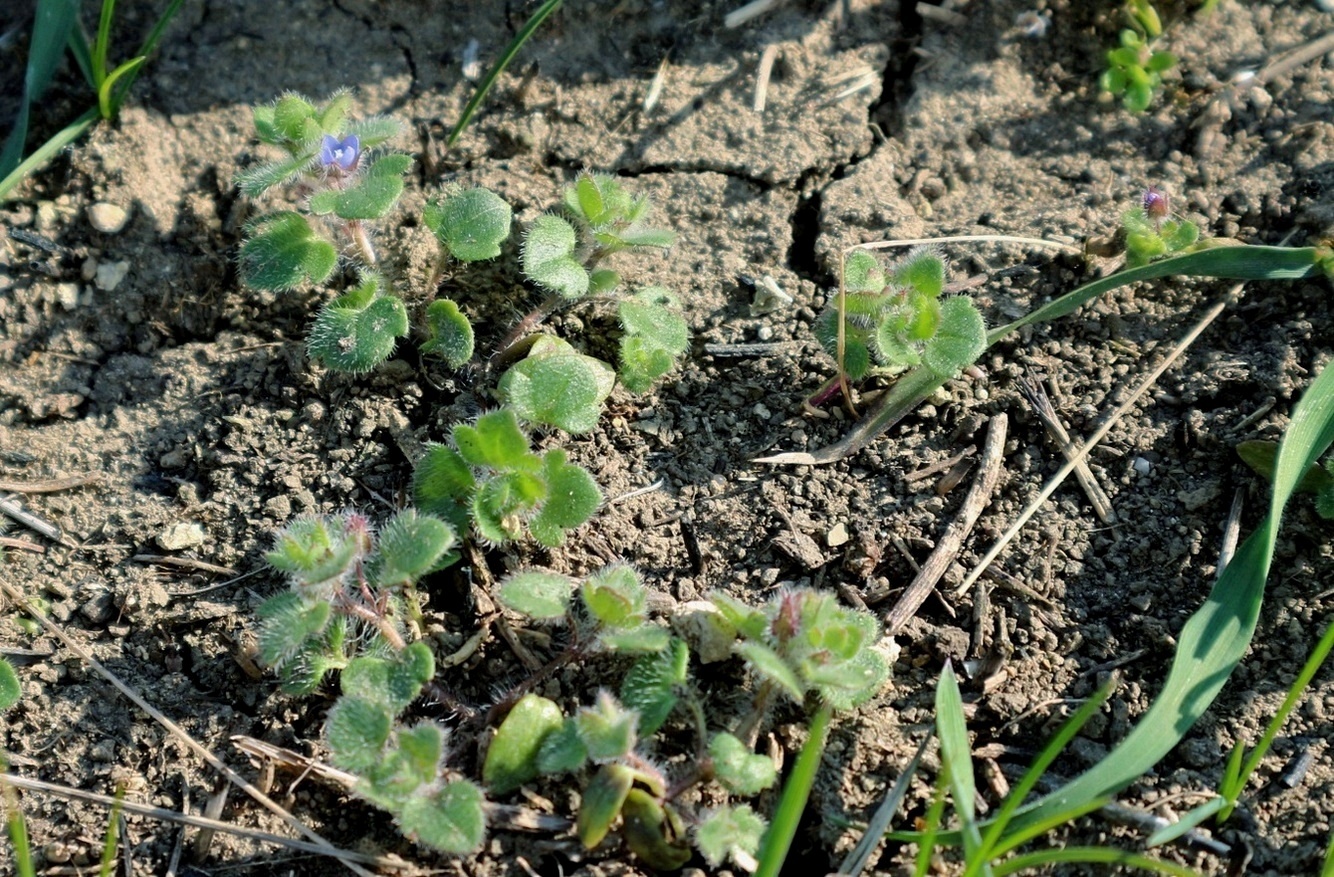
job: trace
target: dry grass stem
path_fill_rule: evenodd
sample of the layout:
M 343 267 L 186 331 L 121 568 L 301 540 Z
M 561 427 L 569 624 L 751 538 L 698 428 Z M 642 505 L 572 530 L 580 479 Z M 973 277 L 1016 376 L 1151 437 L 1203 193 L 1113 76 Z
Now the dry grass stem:
M 1245 283 L 1237 283 L 1221 300 L 1214 304 L 1130 394 L 1104 421 L 1085 443 L 1079 446 L 1033 501 L 1024 510 L 1017 519 L 969 574 L 959 589 L 963 590 L 972 585 L 1009 544 L 1039 509 L 1086 456 L 1157 381 L 1170 366 L 1175 363 L 1204 330 L 1236 299 Z
M 1068 433 L 1058 417 L 1040 381 L 1022 380 L 1018 383 L 1020 391 L 1066 459 L 1070 460 L 1076 449 Z M 1075 464 L 1075 476 L 1090 502 L 1098 518 L 1105 524 L 1111 525 L 1116 523 L 1116 516 L 1110 499 L 1096 479 L 1085 459 L 1081 458 Z
M 1007 417 L 1002 413 L 992 417 L 982 451 L 980 469 L 958 513 L 947 529 L 929 558 L 885 618 L 885 633 L 892 635 L 902 628 L 914 615 L 956 558 L 964 540 L 969 535 L 981 512 L 990 501 L 999 478 L 1007 430 Z

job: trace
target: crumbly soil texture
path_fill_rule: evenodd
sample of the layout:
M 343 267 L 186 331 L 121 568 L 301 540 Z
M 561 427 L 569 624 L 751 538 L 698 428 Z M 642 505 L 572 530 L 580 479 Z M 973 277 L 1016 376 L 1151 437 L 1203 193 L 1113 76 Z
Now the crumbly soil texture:
M 421 204 L 444 185 L 488 185 L 514 205 L 519 226 L 551 207 L 583 169 L 618 174 L 680 238 L 667 254 L 627 255 L 616 265 L 632 285 L 665 285 L 685 303 L 694 340 L 681 368 L 646 397 L 617 390 L 592 434 L 538 436 L 591 470 L 609 501 L 560 551 L 510 545 L 428 583 L 427 632 L 438 656 L 454 654 L 483 623 L 473 588 L 527 565 L 580 575 L 616 558 L 635 564 L 666 607 L 720 590 L 757 603 L 792 585 L 818 586 L 886 613 L 957 515 L 993 417 L 1008 421 L 999 485 L 943 582 L 895 638 L 900 650 L 885 692 L 835 725 L 788 873 L 835 869 L 930 728 L 935 683 L 947 660 L 961 671 L 985 803 L 1108 673 L 1120 674 L 1114 696 L 1052 769 L 1055 781 L 1096 764 L 1131 728 L 1161 687 L 1182 624 L 1212 586 L 1230 513 L 1247 534 L 1262 516 L 1268 489 L 1233 452 L 1241 439 L 1276 439 L 1331 344 L 1330 286 L 1320 280 L 1249 285 L 1108 433 L 1089 459 L 1116 517 L 1103 523 L 1073 479 L 1057 491 L 973 589 L 957 585 L 1064 461 L 1018 388 L 1039 380 L 1076 442 L 1091 433 L 1230 285 L 1178 278 L 1116 290 L 1070 317 L 1015 335 L 864 450 L 831 466 L 771 467 L 755 457 L 824 447 L 846 434 L 856 416 L 836 408 L 812 418 L 802 403 L 834 373 L 811 328 L 833 294 L 838 251 L 860 241 L 1006 233 L 1081 245 L 1112 240 L 1121 214 L 1154 184 L 1206 235 L 1273 244 L 1317 242 L 1334 228 L 1334 61 L 1317 56 L 1257 85 L 1244 78 L 1334 25 L 1318 2 L 1223 3 L 1207 17 L 1167 3 L 1168 45 L 1181 59 L 1149 113 L 1132 115 L 1098 93 L 1101 58 L 1123 24 L 1115 2 L 958 2 L 930 10 L 909 0 L 793 0 L 733 29 L 723 25 L 736 0 L 570 0 L 536 33 L 452 149 L 443 140 L 477 85 L 462 74 L 471 42 L 484 70 L 535 5 L 400 0 L 187 1 L 116 124 L 101 124 L 27 182 L 0 212 L 0 480 L 28 485 L 87 476 L 77 487 L 19 495 L 26 511 L 61 528 L 60 540 L 14 525 L 0 575 L 174 722 L 334 843 L 451 874 L 646 874 L 614 843 L 588 854 L 566 833 L 498 827 L 477 854 L 454 860 L 403 840 L 390 820 L 332 783 L 265 765 L 234 746 L 239 734 L 322 759 L 322 721 L 336 691 L 293 699 L 250 661 L 258 604 L 287 585 L 263 560 L 277 530 L 296 516 L 358 509 L 381 521 L 403 504 L 414 460 L 454 424 L 496 404 L 482 371 L 451 372 L 405 343 L 385 366 L 359 378 L 323 371 L 306 358 L 303 334 L 328 288 L 276 295 L 243 288 L 234 263 L 246 220 L 257 211 L 230 181 L 269 153 L 254 139 L 249 111 L 289 90 L 318 97 L 349 86 L 362 113 L 390 114 L 407 123 L 400 147 L 417 158 L 406 197 L 376 238 L 417 314 L 434 295 L 454 297 L 473 319 L 485 353 L 542 297 L 513 270 L 517 242 L 495 264 L 455 272 L 432 290 Z M 11 772 L 196 814 L 223 786 L 216 772 L 61 643 L 11 609 L 0 623 L 0 641 L 19 668 L 25 697 L 0 720 Z M 1334 557 L 1308 497 L 1287 516 L 1254 645 L 1217 702 L 1173 753 L 1120 797 L 1127 806 L 1170 817 L 1204 799 L 1234 742 L 1255 742 L 1327 619 Z M 1213 834 L 1229 854 L 1172 845 L 1156 853 L 1208 873 L 1316 874 L 1331 827 L 1333 682 L 1321 673 L 1281 733 L 1236 816 Z M 949 244 L 950 272 L 996 326 L 1108 269 L 1108 263 L 1032 246 Z M 219 832 L 208 844 L 171 823 L 130 814 L 121 833 L 138 874 L 164 874 L 183 838 L 176 873 L 332 874 L 337 862 Z M 96 859 L 108 816 L 103 808 L 28 791 L 21 797 L 40 867 L 56 874 Z M 439 682 L 466 708 L 494 704 L 528 672 L 496 628 L 461 665 L 440 669 Z M 617 682 L 618 664 L 601 660 L 559 672 L 541 690 L 571 710 Z M 739 665 L 693 668 L 717 726 L 738 720 L 747 692 Z M 594 354 L 614 355 L 617 328 L 605 304 L 561 312 L 553 327 Z M 71 64 L 35 109 L 33 143 L 82 111 L 88 99 Z M 1093 815 L 1041 842 L 1144 846 L 1143 832 Z M 547 781 L 506 802 L 559 818 L 577 811 L 577 784 Z M 761 743 L 790 761 L 806 735 L 800 709 L 775 709 Z M 234 789 L 219 818 L 289 836 L 292 830 Z M 683 722 L 654 754 L 669 772 L 686 770 L 691 729 Z M 929 754 L 897 824 L 925 813 L 938 763 Z M 135 45 L 159 4 L 123 4 L 118 44 Z M 518 642 L 541 658 L 559 649 L 560 632 L 513 622 Z M 453 768 L 476 774 L 480 740 L 461 730 L 451 739 Z M 13 118 L 23 52 L 4 58 L 3 118 Z M 914 848 L 887 843 L 872 870 L 900 874 Z M 461 727 L 460 710 L 421 702 L 418 714 Z M 775 53 L 762 109 L 755 109 L 761 60 Z M 1050 23 L 1040 34 L 1022 26 L 1026 12 Z M 863 409 L 883 384 L 856 388 Z M 23 24 L 8 4 L 0 31 Z

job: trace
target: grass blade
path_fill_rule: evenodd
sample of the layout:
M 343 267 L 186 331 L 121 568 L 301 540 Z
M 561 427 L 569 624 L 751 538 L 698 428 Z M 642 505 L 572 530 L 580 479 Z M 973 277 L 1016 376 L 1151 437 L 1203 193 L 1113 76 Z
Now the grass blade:
M 939 739 L 942 768 L 947 777 L 955 810 L 960 819 L 966 860 L 984 867 L 986 862 L 979 857 L 982 843 L 976 820 L 975 807 L 976 791 L 971 752 L 960 690 L 951 664 L 946 662 L 937 686 L 935 704 L 937 735 Z M 970 872 L 976 873 L 976 868 L 969 868 Z
M 925 828 L 916 839 L 919 846 L 917 857 L 915 862 L 914 877 L 925 877 L 931 869 L 934 850 L 943 818 L 946 800 L 946 779 L 943 773 L 936 784 L 933 799 L 925 818 Z
M 1262 737 L 1246 759 L 1244 766 L 1220 785 L 1219 793 L 1227 800 L 1227 806 L 1222 809 L 1221 819 L 1226 819 L 1234 807 L 1249 778 L 1253 774 L 1268 751 L 1279 731 L 1334 646 L 1334 624 L 1331 624 L 1323 633 L 1317 645 L 1289 689 L 1281 706 L 1269 723 Z
M 1044 746 L 1037 757 L 1005 799 L 995 818 L 991 822 L 983 839 L 983 854 L 992 858 L 1004 851 L 997 848 L 997 842 L 1013 816 L 1050 766 L 1080 730 L 1102 706 L 1110 696 L 1115 684 L 1114 680 L 1109 680 L 1076 710 L 1057 732 Z
M 100 92 L 107 75 L 107 60 L 110 41 L 111 26 L 114 18 L 115 0 L 103 0 L 100 12 L 98 30 L 92 48 L 91 58 L 92 84 L 95 91 Z
M 32 859 L 30 839 L 27 832 L 26 823 L 19 805 L 18 796 L 12 784 L 0 776 L 0 795 L 3 799 L 6 820 L 14 861 L 15 873 L 20 877 L 34 877 L 35 872 Z
M 135 54 L 136 57 L 148 57 L 155 51 L 165 33 L 166 29 L 181 7 L 183 0 L 171 0 L 148 35 Z M 126 74 L 112 90 L 111 111 L 113 117 L 118 113 L 141 69 L 137 66 Z
M 42 166 L 72 142 L 80 137 L 94 124 L 100 120 L 99 111 L 95 106 L 59 132 L 36 150 L 0 181 L 0 201 L 4 200 L 15 187 L 27 176 Z
M 1103 847 L 1065 847 L 1067 848 L 1042 850 L 1017 856 L 996 865 L 995 872 L 998 877 L 1030 870 L 1057 863 L 1090 863 L 1118 865 L 1176 877 L 1200 877 L 1197 871 L 1169 862 L 1161 861 L 1133 852 Z
M 1128 736 L 1096 766 L 1046 797 L 1015 821 L 1015 825 L 1069 809 L 1080 803 L 1119 791 L 1149 770 L 1178 743 L 1216 697 L 1249 646 L 1255 630 L 1283 509 L 1307 468 L 1334 442 L 1334 369 L 1326 368 L 1314 381 L 1294 408 L 1292 419 L 1279 450 L 1269 514 L 1228 564 L 1202 607 L 1189 618 L 1179 636 L 1176 654 L 1162 692 Z
M 107 827 L 104 838 L 99 870 L 99 877 L 111 877 L 114 868 L 115 860 L 118 849 L 119 825 L 121 820 L 122 804 L 125 793 L 125 784 L 118 784 L 113 805 L 109 815 Z
M 758 855 L 759 866 L 754 877 L 776 877 L 780 874 L 806 805 L 824 749 L 833 709 L 827 704 L 822 704 L 811 719 L 808 737 L 785 784 L 771 824 L 765 834 Z
M 1154 832 L 1144 844 L 1148 847 L 1154 847 L 1173 841 L 1199 826 L 1212 816 L 1222 810 L 1227 802 L 1223 797 L 1213 797 L 1203 804 L 1189 811 L 1175 822 L 1168 825 Z
M 20 102 L 18 115 L 0 157 L 0 175 L 8 176 L 20 163 L 27 136 L 30 106 L 45 90 L 51 82 L 77 18 L 78 0 L 39 0 L 35 13 L 27 66 L 25 72 L 23 97 Z
M 484 78 L 466 105 L 459 119 L 446 141 L 446 146 L 452 146 L 470 122 L 476 111 L 497 80 L 525 44 L 545 20 L 563 4 L 563 0 L 546 0 L 534 13 L 510 42 Z

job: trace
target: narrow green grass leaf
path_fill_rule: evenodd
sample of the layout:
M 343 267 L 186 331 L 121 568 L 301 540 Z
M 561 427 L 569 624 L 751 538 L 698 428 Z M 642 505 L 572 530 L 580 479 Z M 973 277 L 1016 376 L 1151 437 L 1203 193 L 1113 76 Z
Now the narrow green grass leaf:
M 1052 763 L 1107 700 L 1114 688 L 1114 681 L 1110 680 L 1080 706 L 1043 747 L 1038 756 L 1006 797 L 999 811 L 988 827 L 983 839 L 983 855 L 994 858 L 1005 851 L 996 849 L 997 842 L 1011 819 Z
M 1154 832 L 1146 841 L 1146 846 L 1151 848 L 1173 841 L 1199 826 L 1223 809 L 1228 804 L 1225 798 L 1216 796 L 1189 811 L 1176 821 Z
M 969 869 L 974 873 L 986 873 L 986 862 L 981 856 L 982 839 L 976 821 L 975 800 L 976 792 L 971 753 L 961 695 L 951 663 L 947 662 L 942 672 L 936 689 L 935 706 L 937 735 L 939 739 L 942 768 L 947 777 L 955 811 L 960 819 L 966 859 L 975 866 Z
M 488 72 L 466 105 L 459 119 L 446 141 L 446 146 L 452 146 L 468 125 L 476 111 L 498 79 L 524 45 L 532 36 L 544 21 L 563 4 L 563 0 L 546 0 L 534 13 L 506 47 L 494 65 Z
M 7 176 L 19 166 L 26 140 L 30 107 L 41 95 L 50 84 L 76 22 L 79 5 L 77 0 L 39 0 L 36 6 L 22 96 L 18 113 L 0 156 L 0 174 Z
M 771 824 L 763 839 L 758 856 L 759 866 L 753 877 L 779 877 L 805 808 L 823 752 L 832 715 L 832 708 L 828 705 L 821 705 L 812 718 L 808 729 L 809 735 L 785 784 Z
M 20 877 L 35 877 L 31 846 L 25 820 L 19 805 L 18 796 L 14 788 L 4 777 L 0 775 L 0 792 L 3 796 L 5 815 L 14 863 L 15 873 Z M 6 766 L 0 758 L 0 765 Z
M 925 828 L 917 840 L 919 847 L 914 869 L 914 877 L 925 877 L 930 870 L 938 836 L 943 819 L 946 800 L 945 777 L 942 775 L 936 785 L 932 801 L 925 819 Z
M 1089 863 L 1118 865 L 1176 877 L 1199 877 L 1199 872 L 1170 862 L 1160 861 L 1134 852 L 1102 847 L 1067 847 L 1059 849 L 1047 849 L 1017 856 L 996 865 L 995 871 L 996 877 L 1024 872 L 1059 863 Z
M 1161 693 L 1129 735 L 1097 765 L 1042 800 L 1034 809 L 1016 819 L 1015 825 L 1063 811 L 1088 800 L 1117 792 L 1144 774 L 1174 747 L 1211 704 L 1250 645 L 1255 629 L 1283 509 L 1307 470 L 1334 441 L 1334 369 L 1325 368 L 1296 405 L 1277 457 L 1270 513 L 1240 549 L 1219 578 L 1203 606 L 1186 622 L 1179 636 L 1176 655 Z
M 103 845 L 99 868 L 99 877 L 111 877 L 114 869 L 116 856 L 118 851 L 119 823 L 125 791 L 123 783 L 118 783 L 116 789 L 114 800 L 109 816 L 104 836 Z
M 1262 737 L 1246 759 L 1240 770 L 1225 776 L 1225 782 L 1220 784 L 1219 792 L 1226 798 L 1228 805 L 1223 811 L 1221 818 L 1226 819 L 1233 809 L 1249 778 L 1253 774 L 1268 751 L 1279 731 L 1334 646 L 1334 623 L 1323 632 L 1318 643 L 1289 689 L 1282 704 L 1269 723 Z

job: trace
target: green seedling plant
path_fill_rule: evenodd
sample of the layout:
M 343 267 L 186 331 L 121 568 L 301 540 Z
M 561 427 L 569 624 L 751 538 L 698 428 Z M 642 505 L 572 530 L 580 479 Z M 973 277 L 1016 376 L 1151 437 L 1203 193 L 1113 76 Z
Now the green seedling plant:
M 995 816 L 986 822 L 980 821 L 975 802 L 977 793 L 962 697 L 953 669 L 947 662 L 938 683 L 935 702 L 936 732 L 939 741 L 941 767 L 935 792 L 922 832 L 892 832 L 893 839 L 918 843 L 915 873 L 919 877 L 931 873 L 938 842 L 947 836 L 942 831 L 947 796 L 952 803 L 957 825 L 949 833 L 962 848 L 964 877 L 1000 877 L 1068 863 L 1120 865 L 1151 872 L 1192 877 L 1196 871 L 1126 850 L 1094 846 L 1068 846 L 1028 851 L 1019 849 L 1055 828 L 1098 809 L 1110 799 L 1092 799 L 1017 831 L 1008 830 L 1026 797 L 1035 789 L 1045 772 L 1110 696 L 1115 681 L 1110 681 L 1077 709 L 1042 749 L 1022 777 L 1000 803 Z
M 530 283 L 548 292 L 547 299 L 520 322 L 503 343 L 494 361 L 506 362 L 527 354 L 501 377 L 498 388 L 500 398 L 515 408 L 523 419 L 581 434 L 593 428 L 616 378 L 631 392 L 644 393 L 673 368 L 689 346 L 688 330 L 677 299 L 663 287 L 652 286 L 621 294 L 622 274 L 603 264 L 610 256 L 628 250 L 667 249 L 675 240 L 673 233 L 647 225 L 652 202 L 645 196 L 632 196 L 615 176 L 584 173 L 562 195 L 560 212 L 538 215 L 525 232 L 521 256 L 522 273 Z M 622 334 L 616 369 L 536 330 L 551 314 L 578 302 L 615 301 Z
M 1099 82 L 1101 89 L 1115 98 L 1120 98 L 1123 106 L 1131 112 L 1140 113 L 1148 109 L 1162 83 L 1162 74 L 1176 66 L 1179 60 L 1170 52 L 1152 49 L 1152 44 L 1161 36 L 1163 28 L 1157 11 L 1149 0 L 1128 0 L 1124 11 L 1131 27 L 1119 31 L 1119 45 L 1105 54 L 1107 67 L 1101 75 Z
M 310 357 L 337 371 L 365 373 L 385 360 L 410 329 L 407 307 L 389 279 L 378 271 L 380 260 L 373 241 L 376 225 L 392 213 L 402 194 L 412 157 L 384 148 L 402 130 L 398 121 L 385 117 L 351 120 L 351 94 L 339 91 L 320 107 L 300 95 L 286 94 L 273 104 L 253 110 L 258 140 L 283 151 L 283 157 L 239 173 L 236 184 L 247 197 L 259 198 L 274 189 L 285 189 L 295 206 L 263 214 L 249 222 L 239 258 L 240 277 L 252 288 L 279 292 L 330 282 L 341 263 L 358 275 L 351 289 L 321 307 L 307 340 Z M 510 206 L 486 189 L 452 189 L 426 205 L 421 219 L 439 241 L 441 269 L 448 261 L 471 262 L 496 258 L 511 229 Z M 455 302 L 442 298 L 426 306 L 424 352 L 442 357 L 451 367 L 460 367 L 473 356 L 473 330 Z
M 279 672 L 285 690 L 295 695 L 313 692 L 332 669 L 340 671 L 341 696 L 329 711 L 325 738 L 334 764 L 358 776 L 355 793 L 394 815 L 404 833 L 438 849 L 459 854 L 477 848 L 485 834 L 483 794 L 477 785 L 443 770 L 445 730 L 433 721 L 406 726 L 396 720 L 435 677 L 434 656 L 423 640 L 409 641 L 419 613 L 415 582 L 457 560 L 455 531 L 446 521 L 405 509 L 375 532 L 366 518 L 356 513 L 298 519 L 280 533 L 267 561 L 289 576 L 291 587 L 260 606 L 259 648 L 262 661 Z
M 561 665 L 591 652 L 641 654 L 624 677 L 618 697 L 602 691 L 594 704 L 566 717 L 555 702 L 525 693 L 500 726 L 484 761 L 483 777 L 493 794 L 503 795 L 536 778 L 590 772 L 577 818 L 576 832 L 588 850 L 600 846 L 619 823 L 621 839 L 641 859 L 656 869 L 673 870 L 686 864 L 695 846 L 713 868 L 730 861 L 748 872 L 783 858 L 805 803 L 832 713 L 864 702 L 879 691 L 888 675 L 888 663 L 875 648 L 880 627 L 870 614 L 842 608 L 830 596 L 804 588 L 783 593 L 759 609 L 722 594 L 712 595 L 718 626 L 734 639 L 734 652 L 752 670 L 758 683 L 751 711 L 734 730 L 710 730 L 702 697 L 690 682 L 688 645 L 646 620 L 644 591 L 628 566 L 612 566 L 582 582 L 537 571 L 520 572 L 503 583 L 496 597 L 509 609 L 541 623 L 564 619 L 571 630 L 571 644 L 553 665 Z M 779 697 L 814 706 L 809 742 L 770 826 L 748 801 L 777 782 L 776 766 L 749 743 Z M 694 721 L 697 759 L 685 776 L 670 777 L 651 759 L 651 740 L 680 705 Z M 684 791 L 709 780 L 717 783 L 728 796 L 727 804 L 692 814 L 678 800 Z
M 813 396 L 811 402 L 819 405 L 846 381 L 858 381 L 875 372 L 894 375 L 919 366 L 944 379 L 951 378 L 981 355 L 986 345 L 986 328 L 979 310 L 967 295 L 944 297 L 947 267 L 939 251 L 932 247 L 918 247 L 887 271 L 872 254 L 860 250 L 850 254 L 843 264 L 838 295 L 817 320 L 813 331 L 824 349 L 839 365 L 839 375 Z
M 499 545 L 519 539 L 527 534 L 546 547 L 562 545 L 568 531 L 586 522 L 602 503 L 602 493 L 586 470 L 569 462 L 563 449 L 553 448 L 540 455 L 533 451 L 513 409 L 504 408 L 480 416 L 474 424 L 456 424 L 452 430 L 452 446 L 433 442 L 414 469 L 413 494 L 418 509 L 448 521 L 461 533 L 471 532 L 486 545 Z
M 1163 257 L 1188 252 L 1196 245 L 1199 238 L 1199 228 L 1191 221 L 1172 217 L 1168 193 L 1151 186 L 1143 193 L 1141 206 L 1123 213 L 1123 226 L 1126 250 L 1126 266 L 1130 268 L 1141 267 Z
M 98 121 L 115 119 L 142 67 L 160 42 L 167 27 L 182 5 L 182 0 L 169 0 L 144 42 L 130 58 L 115 66 L 111 66 L 111 35 L 115 21 L 115 0 L 102 0 L 96 35 L 90 44 L 80 21 L 80 3 L 75 0 L 38 0 L 34 12 L 34 21 L 18 114 L 0 153 L 0 200 L 4 199 L 24 179 L 81 136 Z M 48 88 L 67 45 L 96 98 L 96 104 L 23 159 L 32 108 Z
M 1334 520 L 1334 460 L 1324 463 L 1313 463 L 1302 476 L 1295 488 L 1295 493 L 1314 495 L 1314 508 L 1324 520 Z M 1238 455 L 1256 473 L 1272 483 L 1279 446 L 1276 442 L 1257 440 L 1239 442 L 1236 448 Z

